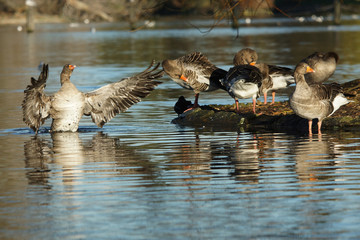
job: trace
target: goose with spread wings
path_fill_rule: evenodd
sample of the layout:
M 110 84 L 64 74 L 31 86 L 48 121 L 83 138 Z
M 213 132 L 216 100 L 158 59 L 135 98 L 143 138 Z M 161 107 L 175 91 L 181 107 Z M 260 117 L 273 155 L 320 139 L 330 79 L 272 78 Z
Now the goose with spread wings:
M 91 116 L 93 122 L 99 127 L 101 127 L 119 113 L 125 111 L 133 105 L 139 102 L 161 83 L 155 80 L 163 76 L 163 71 L 158 69 L 160 63 L 155 64 L 154 60 L 149 67 L 142 72 L 130 77 L 122 79 L 120 81 L 106 85 L 93 91 L 86 93 L 80 92 L 70 80 L 71 75 L 76 66 L 68 63 L 64 66 L 60 76 L 61 87 L 59 91 L 52 95 L 46 95 L 44 92 L 49 69 L 48 65 L 44 64 L 38 79 L 31 78 L 31 84 L 27 86 L 24 92 L 24 99 L 22 105 L 24 122 L 37 133 L 40 127 L 47 118 L 52 118 L 51 132 L 76 132 L 79 126 L 79 122 L 83 115 Z

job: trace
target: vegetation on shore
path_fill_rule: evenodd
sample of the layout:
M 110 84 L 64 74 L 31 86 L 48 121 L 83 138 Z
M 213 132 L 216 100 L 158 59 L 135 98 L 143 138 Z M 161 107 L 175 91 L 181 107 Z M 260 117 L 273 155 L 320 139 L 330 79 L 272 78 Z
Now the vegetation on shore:
M 334 8 L 334 1 L 328 1 L 322 0 L 318 1 L 304 0 L 255 0 L 251 1 L 239 0 L 221 0 L 217 1 L 207 0 L 192 1 L 188 0 L 120 0 L 115 1 L 111 0 L 59 0 L 55 1 L 41 0 L 33 0 L 36 4 L 35 8 L 37 18 L 44 22 L 63 21 L 68 21 L 81 22 L 86 21 L 97 22 L 128 21 L 133 28 L 138 21 L 146 19 L 150 20 L 165 16 L 192 16 L 212 18 L 219 21 L 227 19 L 229 23 L 234 27 L 238 27 L 237 20 L 242 17 L 260 17 L 277 15 L 288 16 L 295 16 L 298 14 L 321 14 L 332 13 Z M 26 6 L 24 0 L 0 0 L 0 23 L 10 23 L 16 21 L 13 19 L 25 19 Z M 339 0 L 342 10 L 354 14 L 358 13 L 360 3 L 355 0 L 343 1 Z

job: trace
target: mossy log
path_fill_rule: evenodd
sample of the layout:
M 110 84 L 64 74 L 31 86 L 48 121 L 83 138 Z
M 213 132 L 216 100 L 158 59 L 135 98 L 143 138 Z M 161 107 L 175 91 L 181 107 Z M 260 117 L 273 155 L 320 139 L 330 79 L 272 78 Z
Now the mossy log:
M 257 102 L 257 114 L 252 114 L 252 103 L 240 104 L 240 113 L 235 113 L 235 105 L 207 105 L 182 113 L 176 118 L 172 120 L 172 123 L 182 126 L 203 127 L 208 127 L 219 130 L 227 130 L 225 129 L 254 131 L 261 130 L 290 131 L 306 131 L 308 126 L 308 121 L 296 115 L 290 107 L 288 102 L 276 102 L 273 104 L 265 104 Z M 342 85 L 344 93 L 348 99 L 353 101 L 348 104 L 341 107 L 334 114 L 323 120 L 322 129 L 333 129 L 356 130 L 360 130 L 360 78 L 343 84 Z M 316 120 L 314 120 L 314 130 L 316 127 Z

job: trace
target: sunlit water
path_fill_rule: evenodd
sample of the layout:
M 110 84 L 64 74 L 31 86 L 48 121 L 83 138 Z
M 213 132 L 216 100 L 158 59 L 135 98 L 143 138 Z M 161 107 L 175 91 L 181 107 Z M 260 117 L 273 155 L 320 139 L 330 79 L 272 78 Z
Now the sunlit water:
M 236 31 L 226 28 L 217 28 L 205 35 L 192 28 L 147 30 L 131 33 L 125 30 L 112 30 L 98 24 L 96 33 L 91 33 L 88 26 L 81 25 L 77 30 L 66 25 L 40 25 L 36 33 L 28 35 L 9 26 L 1 27 L 0 70 L 1 83 L 0 132 L 0 238 L 5 239 L 200 239 L 279 238 L 355 239 L 360 237 L 359 221 L 360 203 L 360 132 L 324 131 L 322 136 L 314 135 L 310 137 L 300 130 L 297 135 L 276 132 L 216 131 L 210 128 L 181 127 L 170 123 L 175 116 L 173 106 L 180 94 L 193 101 L 193 93 L 182 89 L 165 76 L 161 85 L 146 99 L 115 118 L 102 129 L 97 128 L 87 116 L 81 121 L 79 133 L 48 134 L 50 122 L 46 122 L 37 137 L 22 121 L 21 103 L 24 89 L 32 76 L 36 77 L 39 73 L 37 66 L 42 61 L 50 63 L 50 75 L 46 90 L 50 94 L 59 88 L 59 73 L 65 63 L 77 64 L 71 80 L 83 91 L 89 91 L 142 70 L 154 59 L 174 58 L 192 51 L 202 51 L 215 64 L 226 69 L 231 66 L 233 54 L 243 47 L 252 47 L 258 51 L 261 61 L 293 67 L 300 60 L 315 51 L 337 51 L 341 60 L 331 81 L 344 82 L 359 77 L 360 48 L 360 29 L 357 25 L 347 26 L 244 27 L 239 30 L 240 36 L 236 39 Z M 230 104 L 234 101 L 224 92 L 219 91 L 200 95 L 200 104 Z M 287 101 L 287 95 L 279 94 L 278 100 Z

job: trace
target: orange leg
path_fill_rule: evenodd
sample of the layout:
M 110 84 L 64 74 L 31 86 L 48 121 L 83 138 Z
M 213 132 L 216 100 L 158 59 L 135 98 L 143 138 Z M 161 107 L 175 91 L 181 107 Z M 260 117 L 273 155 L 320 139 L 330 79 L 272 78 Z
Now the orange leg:
M 257 99 L 253 98 L 253 113 L 256 114 L 255 105 L 256 107 L 256 100 Z
M 196 93 L 195 96 L 195 98 L 193 106 L 184 111 L 185 112 L 192 110 L 198 107 L 199 107 L 198 101 L 199 95 L 199 93 Z
M 264 97 L 264 104 L 267 104 L 267 92 L 265 92 L 263 93 Z
M 322 121 L 319 120 L 318 123 L 318 134 L 321 135 L 322 133 L 321 134 L 321 129 Z
M 308 121 L 309 131 L 309 135 L 312 135 L 312 120 L 310 120 Z
M 272 94 L 272 103 L 270 104 L 274 104 L 275 102 L 275 91 L 273 91 Z
M 237 113 L 241 112 L 239 110 L 239 103 L 237 98 L 235 98 L 236 110 Z

